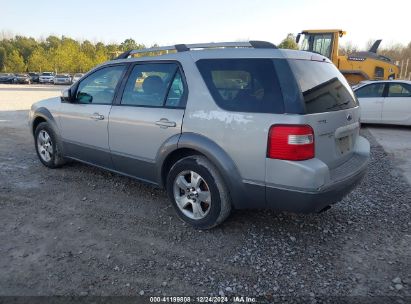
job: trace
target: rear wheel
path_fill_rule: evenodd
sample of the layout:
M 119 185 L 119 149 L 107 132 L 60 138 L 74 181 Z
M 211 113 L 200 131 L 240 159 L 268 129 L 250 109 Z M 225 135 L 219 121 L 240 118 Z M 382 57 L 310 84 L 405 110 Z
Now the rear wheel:
M 52 168 L 56 168 L 62 166 L 65 162 L 60 150 L 57 144 L 55 132 L 54 132 L 47 122 L 41 122 L 36 128 L 34 136 L 35 138 L 35 146 L 37 154 L 41 162 L 47 167 Z
M 198 229 L 210 229 L 220 224 L 229 216 L 231 209 L 231 204 L 228 191 L 227 190 L 225 184 L 216 168 L 205 157 L 196 155 L 184 158 L 175 163 L 168 174 L 166 187 L 170 199 L 178 215 L 187 223 Z

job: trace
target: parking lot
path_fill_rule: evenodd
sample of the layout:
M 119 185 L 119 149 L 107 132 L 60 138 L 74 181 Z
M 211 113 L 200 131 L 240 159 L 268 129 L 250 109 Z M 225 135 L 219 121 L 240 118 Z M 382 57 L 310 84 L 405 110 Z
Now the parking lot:
M 411 128 L 377 126 L 365 126 L 362 132 L 372 143 L 372 157 L 367 176 L 359 187 L 342 201 L 323 214 L 298 215 L 268 211 L 237 211 L 222 225 L 212 230 L 204 232 L 194 230 L 178 220 L 164 192 L 133 180 L 78 163 L 71 163 L 61 169 L 51 170 L 41 165 L 36 156 L 32 138 L 27 127 L 27 115 L 30 105 L 37 100 L 59 95 L 62 86 L 34 85 L 0 85 L 0 295 L 223 295 L 254 295 L 270 299 L 276 295 L 312 297 L 341 296 L 411 296 L 411 192 L 410 188 Z

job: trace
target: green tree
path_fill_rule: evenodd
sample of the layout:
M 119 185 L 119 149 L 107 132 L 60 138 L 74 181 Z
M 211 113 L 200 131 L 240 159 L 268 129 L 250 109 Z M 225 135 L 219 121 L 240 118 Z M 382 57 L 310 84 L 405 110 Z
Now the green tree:
M 7 55 L 6 51 L 4 47 L 0 47 L 0 71 L 4 71 L 4 70 L 6 63 L 7 59 Z
M 95 47 L 90 41 L 86 40 L 81 44 L 81 52 L 83 52 L 87 57 L 91 58 L 95 55 L 96 49 Z
M 294 49 L 294 50 L 298 49 L 298 44 L 296 43 L 296 39 L 294 35 L 295 34 L 289 33 L 286 38 L 281 41 L 281 42 L 278 46 L 279 48 L 288 49 Z
M 7 71 L 14 72 L 24 72 L 26 68 L 23 58 L 16 49 L 8 56 L 6 66 Z
M 39 47 L 35 49 L 31 55 L 28 60 L 28 70 L 31 71 L 43 72 L 44 71 L 49 71 L 53 70 L 53 66 L 51 61 L 49 60 L 49 56 L 50 57 L 42 47 Z
M 15 48 L 18 49 L 23 58 L 24 62 L 27 63 L 30 56 L 35 49 L 37 45 L 37 41 L 33 38 L 29 38 L 22 36 L 17 36 L 12 40 L 12 44 L 13 43 Z
M 46 40 L 45 44 L 47 49 L 56 49 L 61 43 L 61 39 L 55 36 L 49 36 Z
M 84 52 L 79 52 L 74 55 L 74 63 L 71 70 L 73 72 L 79 73 L 81 72 L 85 72 L 89 70 L 95 65 L 92 60 L 92 59 L 87 56 Z
M 142 49 L 146 47 L 142 44 L 139 44 L 135 42 L 136 41 L 130 38 L 121 43 L 121 48 L 124 52 L 129 50 L 136 49 Z

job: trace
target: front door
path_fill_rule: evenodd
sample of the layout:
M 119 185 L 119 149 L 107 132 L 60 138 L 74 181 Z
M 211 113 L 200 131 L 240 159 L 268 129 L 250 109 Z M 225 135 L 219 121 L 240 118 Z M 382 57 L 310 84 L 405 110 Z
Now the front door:
M 177 63 L 139 63 L 134 66 L 129 76 L 120 102 L 114 105 L 110 113 L 109 130 L 109 138 L 110 148 L 115 169 L 119 171 L 146 181 L 157 183 L 155 167 L 155 159 L 160 149 L 165 142 L 173 137 L 179 137 L 184 113 L 186 93 L 186 86 L 183 80 L 182 71 Z
M 382 110 L 384 101 L 383 92 L 384 94 L 385 83 L 371 83 L 373 84 L 366 85 L 360 88 L 355 92 L 360 104 L 361 112 L 361 121 L 365 122 L 374 123 L 380 123 L 382 116 Z
M 91 163 L 100 166 L 111 168 L 112 166 L 108 142 L 108 135 L 107 131 L 109 114 L 118 84 L 125 70 L 125 65 L 114 65 L 105 67 L 98 70 L 88 76 L 80 82 L 77 88 L 73 102 L 69 102 L 62 103 L 60 116 L 61 134 L 63 142 L 64 151 L 67 156 Z

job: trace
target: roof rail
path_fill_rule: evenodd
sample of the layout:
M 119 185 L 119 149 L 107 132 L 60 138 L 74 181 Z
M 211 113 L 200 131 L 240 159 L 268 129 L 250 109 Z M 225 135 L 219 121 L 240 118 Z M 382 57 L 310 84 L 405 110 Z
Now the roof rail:
M 134 54 L 156 52 L 166 52 L 171 51 L 182 52 L 189 51 L 195 49 L 225 48 L 239 48 L 274 49 L 278 49 L 275 45 L 269 42 L 265 41 L 251 41 L 247 42 L 226 42 L 208 43 L 186 44 L 179 44 L 170 46 L 156 47 L 144 49 L 140 49 L 130 50 L 123 53 L 116 58 L 116 60 L 120 59 L 124 59 L 128 58 Z

